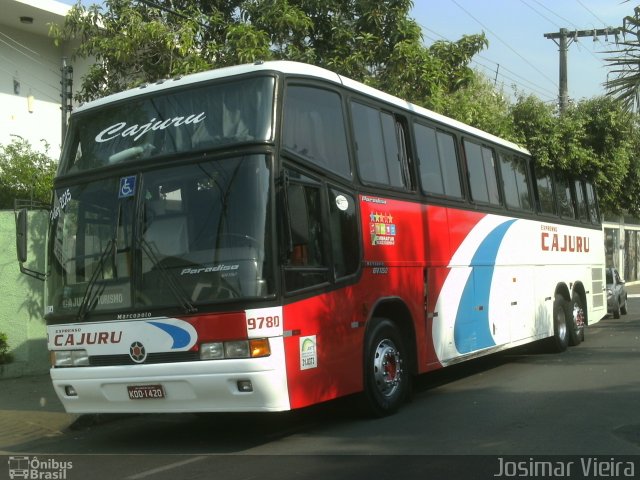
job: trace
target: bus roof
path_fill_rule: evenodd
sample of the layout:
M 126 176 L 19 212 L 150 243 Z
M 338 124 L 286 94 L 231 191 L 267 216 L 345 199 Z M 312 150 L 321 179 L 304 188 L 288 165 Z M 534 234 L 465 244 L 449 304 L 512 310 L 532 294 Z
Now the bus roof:
M 144 94 L 159 92 L 177 87 L 261 71 L 272 71 L 292 75 L 324 80 L 377 99 L 434 121 L 508 148 L 529 155 L 528 151 L 516 144 L 461 122 L 437 113 L 343 76 L 320 67 L 302 63 L 289 61 L 268 61 L 221 68 L 169 79 L 163 79 L 151 84 L 145 84 L 135 88 L 114 94 L 86 103 L 75 109 L 74 114 Z

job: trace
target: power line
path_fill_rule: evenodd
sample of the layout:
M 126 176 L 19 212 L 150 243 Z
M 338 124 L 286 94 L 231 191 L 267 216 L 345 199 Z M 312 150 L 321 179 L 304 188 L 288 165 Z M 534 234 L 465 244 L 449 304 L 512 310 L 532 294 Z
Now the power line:
M 553 15 L 554 15 L 567 24 L 570 24 L 575 27 L 576 31 L 579 28 L 571 21 L 565 18 L 554 11 L 550 9 L 550 8 L 543 4 L 538 0 L 531 0 L 533 1 L 541 7 L 548 11 L 549 12 Z
M 54 102 L 58 103 L 58 100 L 54 98 L 50 95 L 35 87 L 30 81 L 35 81 L 46 87 L 58 92 L 59 88 L 48 83 L 35 76 L 29 75 L 29 81 L 25 81 L 23 78 L 19 80 L 26 85 Z M 12 65 L 14 67 L 19 68 L 20 66 L 5 56 L 0 53 L 0 58 L 5 65 L 8 64 Z M 0 67 L 0 70 L 4 72 L 11 77 L 15 77 L 15 73 L 10 72 L 5 69 Z
M 581 1 L 580 0 L 576 0 L 578 4 L 579 4 L 597 20 L 603 25 L 606 25 L 606 22 L 604 21 L 599 17 Z
M 553 98 L 556 94 L 548 89 L 537 84 L 493 60 L 482 55 L 477 54 L 473 57 L 472 62 L 480 65 L 492 73 L 494 73 L 496 69 L 481 64 L 476 58 L 479 58 L 496 66 L 500 65 L 500 70 L 504 70 L 517 78 L 514 78 L 509 76 L 500 71 L 498 75 L 514 83 L 524 89 L 534 92 L 544 98 Z M 451 40 L 439 33 L 421 24 L 417 24 L 425 31 L 430 32 L 440 38 L 435 38 L 425 35 L 426 37 L 435 42 L 440 40 L 451 41 Z
M 531 5 L 527 3 L 523 0 L 520 0 L 522 4 L 523 4 L 533 11 L 535 13 L 550 23 L 554 24 L 556 27 L 560 28 L 560 25 L 543 14 L 538 10 L 536 9 Z
M 45 67 L 54 73 L 58 73 L 52 71 L 49 66 L 45 65 L 42 61 L 26 53 L 15 46 L 0 38 L 0 42 L 3 43 L 12 49 L 34 62 L 41 66 Z M 33 50 L 19 42 L 10 36 L 0 31 L 0 35 L 6 38 L 12 42 L 19 47 L 41 58 L 41 54 L 34 50 Z M 54 64 L 50 61 L 51 65 Z
M 557 83 L 549 77 L 542 71 L 534 65 L 525 57 L 518 52 L 508 43 L 486 26 L 466 9 L 459 4 L 456 0 L 449 0 L 453 3 L 464 12 L 477 23 L 490 33 L 512 52 L 539 74 L 546 79 L 555 86 L 557 86 Z

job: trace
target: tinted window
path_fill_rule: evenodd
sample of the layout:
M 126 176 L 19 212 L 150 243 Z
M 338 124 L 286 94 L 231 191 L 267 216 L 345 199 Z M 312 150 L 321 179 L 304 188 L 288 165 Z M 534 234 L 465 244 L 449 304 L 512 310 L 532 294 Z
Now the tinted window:
M 576 198 L 576 202 L 578 217 L 581 220 L 586 221 L 588 214 L 586 198 L 583 188 L 583 183 L 579 179 L 574 182 Z
M 288 291 L 294 291 L 328 281 L 328 265 L 324 242 L 324 232 L 322 224 L 322 199 L 320 183 L 296 172 L 289 171 L 290 182 L 287 186 L 287 206 L 288 214 L 287 225 L 289 230 L 285 232 L 287 247 L 285 266 L 285 283 Z
M 560 178 L 556 178 L 556 190 L 558 202 L 558 206 L 559 212 L 562 217 L 569 218 L 575 218 L 574 206 L 573 203 L 571 190 L 569 182 L 567 180 Z
M 526 210 L 531 210 L 531 198 L 528 186 L 527 175 L 527 163 L 525 158 L 509 154 L 501 153 L 499 155 L 506 205 L 511 208 Z
M 141 96 L 132 98 L 127 101 L 88 110 L 71 118 L 69 146 L 64 148 L 60 173 L 72 173 L 142 159 L 206 150 L 234 144 L 269 140 L 272 136 L 274 78 L 262 77 L 221 84 L 196 85 L 187 89 L 162 91 L 151 96 Z
M 414 128 L 422 186 L 422 190 L 427 193 L 457 197 L 461 197 L 460 176 L 453 136 L 423 125 L 415 124 Z
M 588 209 L 589 219 L 591 223 L 596 224 L 600 223 L 599 212 L 595 191 L 594 186 L 590 182 L 586 182 L 587 201 Z
M 283 139 L 284 147 L 303 157 L 316 165 L 345 177 L 351 176 L 342 105 L 339 95 L 333 92 L 316 88 L 297 86 L 289 86 L 286 95 L 284 106 L 284 118 Z
M 541 213 L 550 214 L 555 215 L 556 211 L 555 206 L 555 198 L 553 192 L 553 186 L 551 178 L 549 175 L 538 174 L 536 179 L 538 195 L 539 209 Z
M 496 174 L 494 154 L 492 149 L 467 141 L 464 142 L 469 174 L 469 180 L 471 188 L 472 199 L 479 202 L 498 204 L 500 203 Z
M 358 169 L 361 177 L 364 181 L 397 187 L 408 187 L 406 175 L 403 171 L 406 160 L 404 156 L 404 139 L 402 135 L 402 130 L 397 123 L 393 115 L 358 103 L 352 103 L 353 126 L 357 150 Z
M 359 236 L 356 212 L 356 203 L 354 197 L 347 193 L 331 188 L 329 191 L 329 204 L 331 237 L 334 269 L 336 278 L 339 278 L 354 273 L 358 270 L 360 259 L 360 249 Z

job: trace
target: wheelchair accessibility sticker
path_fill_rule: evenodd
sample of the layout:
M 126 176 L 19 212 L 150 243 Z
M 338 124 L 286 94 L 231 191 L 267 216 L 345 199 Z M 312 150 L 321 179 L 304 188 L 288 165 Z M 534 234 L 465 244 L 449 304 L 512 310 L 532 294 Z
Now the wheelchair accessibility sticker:
M 136 176 L 130 176 L 126 177 L 122 177 L 120 180 L 119 193 L 118 198 L 125 198 L 133 196 L 135 194 L 136 182 Z

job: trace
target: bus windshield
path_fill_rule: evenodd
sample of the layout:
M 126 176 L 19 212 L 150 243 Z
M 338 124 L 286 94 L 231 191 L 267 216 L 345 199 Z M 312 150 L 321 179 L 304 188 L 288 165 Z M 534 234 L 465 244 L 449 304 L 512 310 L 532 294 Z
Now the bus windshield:
M 270 156 L 256 154 L 190 164 L 186 164 L 56 189 L 52 213 L 47 290 L 47 313 L 56 315 L 73 316 L 82 322 L 88 314 L 138 309 L 149 311 L 159 307 L 176 307 L 187 312 L 196 311 L 199 305 L 264 297 L 273 293 L 272 269 L 270 265 Z
M 232 83 L 212 84 L 177 91 L 169 90 L 153 96 L 142 96 L 99 109 L 91 109 L 72 118 L 70 125 L 70 133 L 60 166 L 59 175 L 72 174 L 112 165 L 122 164 L 131 161 L 212 149 L 237 143 L 270 141 L 272 134 L 273 95 L 275 81 L 274 77 L 259 77 L 236 81 Z

